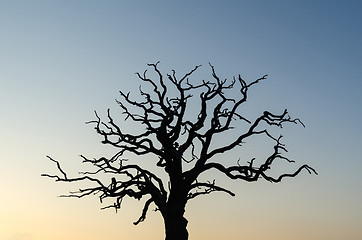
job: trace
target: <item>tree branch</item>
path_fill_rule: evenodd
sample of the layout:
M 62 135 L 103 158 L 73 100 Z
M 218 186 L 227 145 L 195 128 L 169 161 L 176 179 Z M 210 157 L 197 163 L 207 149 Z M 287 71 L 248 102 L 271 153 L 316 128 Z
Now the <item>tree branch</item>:
M 235 194 L 229 190 L 226 189 L 219 186 L 215 185 L 215 180 L 212 182 L 206 182 L 200 183 L 202 182 L 197 182 L 191 185 L 189 194 L 188 195 L 188 199 L 191 199 L 201 195 L 205 195 L 210 194 L 210 193 L 220 191 L 218 192 L 223 192 L 227 193 L 232 196 L 235 196 Z M 198 189 L 194 192 L 190 192 L 194 189 Z M 199 190 L 202 189 L 201 191 Z
M 161 211 L 164 211 L 164 206 L 166 201 L 167 193 L 163 186 L 162 180 L 155 175 L 137 165 L 123 165 L 124 160 L 120 160 L 118 169 L 111 164 L 114 163 L 119 156 L 118 155 L 110 160 L 103 157 L 99 159 L 88 159 L 82 156 L 83 162 L 90 163 L 98 168 L 98 170 L 94 172 L 80 172 L 86 176 L 74 178 L 67 177 L 59 162 L 48 156 L 51 161 L 56 163 L 58 169 L 62 176 L 57 175 L 41 174 L 45 177 L 53 178 L 57 181 L 68 182 L 91 181 L 97 183 L 97 186 L 77 190 L 79 191 L 74 191 L 67 195 L 61 195 L 61 197 L 74 197 L 81 198 L 90 195 L 94 195 L 98 194 L 101 202 L 106 198 L 115 198 L 114 204 L 104 207 L 101 209 L 112 208 L 118 209 L 121 207 L 121 203 L 124 197 L 128 196 L 139 200 L 145 195 L 149 194 L 153 197 L 147 201 L 142 214 L 137 224 L 145 219 L 145 215 L 148 207 L 156 198 L 155 204 L 156 203 Z M 127 177 L 127 179 L 117 181 L 115 177 L 111 178 L 111 183 L 108 185 L 103 184 L 98 178 L 88 176 L 91 175 L 95 175 L 101 172 L 117 174 L 118 175 L 123 175 Z M 158 185 L 156 186 L 151 180 L 155 180 Z
M 153 201 L 153 199 L 151 198 L 147 200 L 142 211 L 142 213 L 140 217 L 137 221 L 132 224 L 136 225 L 139 224 L 139 223 L 144 221 L 146 218 L 146 216 L 149 206 Z

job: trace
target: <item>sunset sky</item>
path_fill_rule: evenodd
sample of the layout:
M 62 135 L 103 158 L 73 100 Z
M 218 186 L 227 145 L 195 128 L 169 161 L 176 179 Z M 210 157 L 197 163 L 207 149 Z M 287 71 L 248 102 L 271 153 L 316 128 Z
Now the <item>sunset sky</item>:
M 0 3 L 0 240 L 120 240 L 164 240 L 163 222 L 159 212 L 150 211 L 145 222 L 135 227 L 132 223 L 139 217 L 143 204 L 134 200 L 126 200 L 118 213 L 113 210 L 99 210 L 103 206 L 97 197 L 79 199 L 59 198 L 58 196 L 77 189 L 80 185 L 67 183 L 56 183 L 51 179 L 40 177 L 42 173 L 56 174 L 56 166 L 45 157 L 49 155 L 60 161 L 72 177 L 84 169 L 79 155 L 83 154 L 91 158 L 116 153 L 113 149 L 100 144 L 101 139 L 87 122 L 94 119 L 94 109 L 104 117 L 108 107 L 116 114 L 120 110 L 115 102 L 119 90 L 136 92 L 140 83 L 134 73 L 144 71 L 149 63 L 160 61 L 160 70 L 168 74 L 173 68 L 180 76 L 197 65 L 202 65 L 194 80 L 211 78 L 209 62 L 213 64 L 220 78 L 230 79 L 240 73 L 248 82 L 269 73 L 269 78 L 250 90 L 248 116 L 254 117 L 266 110 L 278 113 L 287 108 L 292 116 L 300 118 L 306 126 L 291 125 L 280 131 L 284 136 L 288 154 L 297 163 L 290 165 L 280 165 L 279 171 L 292 171 L 302 164 L 309 164 L 317 170 L 318 176 L 303 172 L 297 177 L 275 185 L 264 181 L 253 183 L 233 181 L 217 176 L 219 183 L 236 193 L 235 197 L 220 193 L 197 198 L 189 203 L 186 210 L 190 240 L 246 239 L 257 240 L 321 240 L 362 239 L 362 2 L 349 0 L 273 1 L 96 1 L 89 0 L 33 1 L 5 0 Z M 253 146 L 256 155 L 273 150 L 263 145 Z M 239 158 L 248 161 L 254 152 L 247 152 Z

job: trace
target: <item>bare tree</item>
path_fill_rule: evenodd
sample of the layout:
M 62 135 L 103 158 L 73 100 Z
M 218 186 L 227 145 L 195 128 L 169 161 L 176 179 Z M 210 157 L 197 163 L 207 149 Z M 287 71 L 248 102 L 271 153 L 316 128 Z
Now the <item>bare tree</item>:
M 194 84 L 188 79 L 200 66 L 195 67 L 178 79 L 175 71 L 165 75 L 159 70 L 158 63 L 148 65 L 154 74 L 152 80 L 146 70 L 143 74 L 137 73 L 138 78 L 143 82 L 147 89 L 139 88 L 139 100 L 135 100 L 129 93 L 119 92 L 123 100 L 117 101 L 125 116 L 125 121 L 129 120 L 139 124 L 141 133 L 132 132 L 124 125 L 118 124 L 107 110 L 107 121 L 103 122 L 95 111 L 96 120 L 88 122 L 95 125 L 95 129 L 103 138 L 103 143 L 114 147 L 117 153 L 109 158 L 105 157 L 91 159 L 81 155 L 84 163 L 89 163 L 95 167 L 94 171 L 82 172 L 78 177 L 70 178 L 54 158 L 48 157 L 51 161 L 55 162 L 59 171 L 57 175 L 42 174 L 58 181 L 67 182 L 89 181 L 91 186 L 64 196 L 81 198 L 89 195 L 98 194 L 101 201 L 110 198 L 112 203 L 103 208 L 111 208 L 120 209 L 123 198 L 128 197 L 139 200 L 145 198 L 140 218 L 133 224 L 143 222 L 152 203 L 164 218 L 166 240 L 188 240 L 187 222 L 184 215 L 187 202 L 196 197 L 219 191 L 234 196 L 235 194 L 222 186 L 216 185 L 215 180 L 209 181 L 199 180 L 202 174 L 211 171 L 216 171 L 231 179 L 253 182 L 262 179 L 276 183 L 287 177 L 295 177 L 304 169 L 311 173 L 318 173 L 308 165 L 302 165 L 293 172 L 274 176 L 268 171 L 275 161 L 282 160 L 290 163 L 295 162 L 282 154 L 287 151 L 281 140 L 281 136 L 275 136 L 270 129 L 290 123 L 305 125 L 298 119 L 291 118 L 285 109 L 280 115 L 266 111 L 254 120 L 250 120 L 241 113 L 240 106 L 246 103 L 249 88 L 266 79 L 267 75 L 248 83 L 240 75 L 232 80 L 221 80 L 216 73 L 214 67 L 210 63 L 211 75 L 210 80 L 203 80 Z M 261 161 L 254 158 L 243 164 L 238 159 L 231 165 L 227 165 L 219 156 L 236 148 L 252 137 L 264 136 L 274 142 L 271 154 Z M 131 155 L 138 160 L 153 161 L 151 155 L 156 156 L 154 170 L 158 168 L 165 172 L 166 179 L 139 164 L 131 164 L 128 160 Z M 220 136 L 224 136 L 223 141 L 215 141 Z M 101 176 L 102 174 L 111 175 L 108 179 Z M 229 135 L 234 132 L 238 135 Z M 141 158 L 146 155 L 147 159 Z

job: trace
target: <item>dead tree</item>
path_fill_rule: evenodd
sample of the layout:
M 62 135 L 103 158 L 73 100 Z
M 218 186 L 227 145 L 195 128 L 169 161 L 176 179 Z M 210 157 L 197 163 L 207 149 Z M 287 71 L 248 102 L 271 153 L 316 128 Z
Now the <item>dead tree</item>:
M 68 177 L 58 161 L 48 157 L 52 161 L 56 163 L 59 175 L 42 174 L 61 182 L 72 182 L 87 181 L 90 186 L 64 196 L 81 198 L 90 195 L 98 194 L 100 200 L 111 199 L 111 204 L 104 207 L 119 209 L 125 197 L 144 200 L 144 207 L 138 220 L 133 223 L 136 225 L 145 220 L 147 212 L 152 204 L 160 212 L 164 220 L 166 240 L 188 240 L 187 222 L 184 215 L 187 202 L 196 197 L 219 191 L 234 196 L 234 192 L 216 184 L 215 180 L 207 181 L 200 180 L 201 175 L 210 171 L 217 171 L 231 179 L 252 182 L 262 179 L 278 184 L 284 178 L 297 176 L 302 170 L 317 174 L 313 168 L 307 165 L 302 165 L 293 172 L 274 176 L 268 171 L 275 161 L 283 160 L 289 163 L 295 162 L 282 154 L 287 151 L 281 140 L 281 136 L 274 136 L 270 128 L 279 128 L 288 123 L 305 125 L 297 118 L 291 118 L 286 109 L 279 115 L 267 111 L 251 121 L 239 109 L 247 101 L 249 89 L 266 78 L 267 74 L 249 83 L 239 76 L 230 81 L 220 79 L 211 63 L 211 80 L 204 80 L 194 83 L 188 79 L 200 66 L 195 67 L 181 77 L 177 77 L 175 71 L 165 75 L 161 73 L 157 64 L 147 64 L 152 71 L 153 77 L 149 77 L 147 70 L 142 74 L 137 73 L 138 78 L 145 84 L 139 90 L 138 100 L 120 90 L 121 100 L 117 101 L 125 116 L 125 121 L 134 121 L 143 130 L 139 133 L 135 133 L 124 124 L 116 122 L 108 109 L 106 122 L 102 121 L 95 111 L 96 120 L 89 122 L 102 137 L 102 143 L 113 146 L 116 153 L 112 156 L 91 159 L 81 155 L 83 162 L 91 164 L 96 170 L 79 173 L 79 177 Z M 241 146 L 249 139 L 258 136 L 264 136 L 274 142 L 271 154 L 261 160 L 254 158 L 242 164 L 237 158 L 231 166 L 224 163 L 220 156 Z M 140 159 L 154 163 L 155 167 L 153 171 L 131 162 Z M 165 172 L 166 179 L 154 173 L 157 167 Z M 224 136 L 223 141 L 215 141 L 219 136 Z M 102 174 L 113 177 L 107 180 Z M 238 135 L 229 135 L 234 131 Z

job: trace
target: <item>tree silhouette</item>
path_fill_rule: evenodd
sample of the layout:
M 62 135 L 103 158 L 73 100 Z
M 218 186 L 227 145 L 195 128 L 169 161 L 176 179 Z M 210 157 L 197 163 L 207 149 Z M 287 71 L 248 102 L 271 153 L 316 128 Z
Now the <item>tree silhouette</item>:
M 104 207 L 119 209 L 123 199 L 127 197 L 139 200 L 145 198 L 144 206 L 140 217 L 134 224 L 136 225 L 145 220 L 147 212 L 152 204 L 156 206 L 156 210 L 160 212 L 164 220 L 166 240 L 188 240 L 187 222 L 184 215 L 187 202 L 196 197 L 219 191 L 234 196 L 233 192 L 211 181 L 200 180 L 201 174 L 211 171 L 216 171 L 231 179 L 253 182 L 262 179 L 276 183 L 287 177 L 295 177 L 304 169 L 311 173 L 318 173 L 308 165 L 301 165 L 296 171 L 275 176 L 268 172 L 275 160 L 283 160 L 290 163 L 295 162 L 282 154 L 287 149 L 281 142 L 281 136 L 275 137 L 270 129 L 274 127 L 282 128 L 283 124 L 291 123 L 304 125 L 298 118 L 292 119 L 285 110 L 279 115 L 267 111 L 253 120 L 246 118 L 239 108 L 247 101 L 249 88 L 266 79 L 267 75 L 248 83 L 240 75 L 232 80 L 221 80 L 216 73 L 214 67 L 210 63 L 211 75 L 210 80 L 203 80 L 194 84 L 188 79 L 200 66 L 195 67 L 180 78 L 176 77 L 176 71 L 165 75 L 158 69 L 158 62 L 147 66 L 152 69 L 153 79 L 146 70 L 143 74 L 137 73 L 138 77 L 148 89 L 139 88 L 138 100 L 134 100 L 129 94 L 120 90 L 121 100 L 117 101 L 125 116 L 125 121 L 131 121 L 140 125 L 133 133 L 125 132 L 132 130 L 115 122 L 108 108 L 107 122 L 103 122 L 95 111 L 96 120 L 87 123 L 95 124 L 95 129 L 102 137 L 102 143 L 113 146 L 117 153 L 109 158 L 105 157 L 91 159 L 81 155 L 84 163 L 89 163 L 95 167 L 94 171 L 82 172 L 75 178 L 68 177 L 59 162 L 48 156 L 51 161 L 55 162 L 59 171 L 57 175 L 42 174 L 57 181 L 66 182 L 88 181 L 94 183 L 90 186 L 64 196 L 79 198 L 90 195 L 98 194 L 101 201 L 111 198 L 113 203 Z M 254 158 L 242 165 L 239 159 L 234 164 L 228 165 L 217 157 L 244 144 L 246 140 L 257 136 L 264 136 L 274 142 L 272 153 L 261 161 Z M 154 158 L 155 170 L 161 169 L 166 173 L 167 179 L 140 165 L 129 163 L 130 158 L 151 162 Z M 221 135 L 222 141 L 216 141 Z M 103 176 L 113 176 L 108 178 Z

